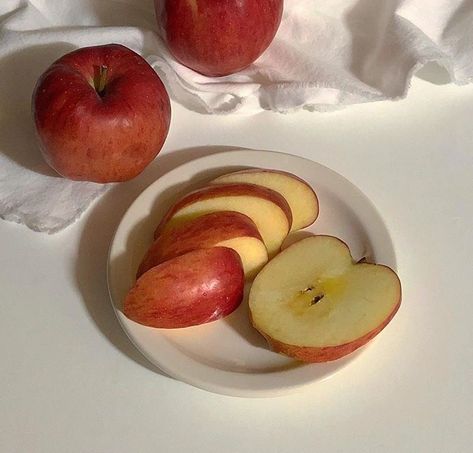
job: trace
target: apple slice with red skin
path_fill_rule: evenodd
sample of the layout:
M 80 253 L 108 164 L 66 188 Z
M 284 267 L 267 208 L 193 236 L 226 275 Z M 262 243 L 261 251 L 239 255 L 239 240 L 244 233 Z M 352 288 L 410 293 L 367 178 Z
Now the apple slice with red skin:
M 129 319 L 146 326 L 158 328 L 182 328 L 202 324 L 216 320 L 228 315 L 236 309 L 243 299 L 244 279 L 243 269 L 239 255 L 233 249 L 222 247 L 195 250 L 167 261 L 150 269 L 139 278 L 134 286 L 129 292 L 124 301 L 124 313 Z
M 155 0 L 156 11 L 158 22 L 162 16 L 168 48 L 178 61 L 196 71 L 209 76 L 222 76 L 237 72 L 254 62 L 272 42 L 280 24 L 283 10 L 283 0 L 165 0 L 163 15 L 161 10 L 162 0 Z
M 245 276 L 248 280 L 254 278 L 268 260 L 267 250 L 255 224 L 250 218 L 238 212 L 224 211 L 207 214 L 196 218 L 170 229 L 165 230 L 153 243 L 144 258 L 138 270 L 137 278 L 151 268 L 163 262 L 175 257 L 196 249 L 218 246 L 231 248 L 238 252 L 242 261 Z
M 355 263 L 346 244 L 337 238 L 329 236 L 313 236 L 291 245 L 266 265 L 256 278 L 252 286 L 249 297 L 250 316 L 253 325 L 266 339 L 272 350 L 306 362 L 326 362 L 341 358 L 361 347 L 381 332 L 396 314 L 401 302 L 401 284 L 395 272 L 387 266 L 364 263 Z
M 253 168 L 222 175 L 211 182 L 216 184 L 229 183 L 250 183 L 262 186 L 273 190 L 281 194 L 287 201 L 291 209 L 293 222 L 292 223 L 291 231 L 302 229 L 314 223 L 318 216 L 319 210 L 318 200 L 316 194 L 312 188 L 307 182 L 293 174 L 279 170 L 263 169 Z
M 69 179 L 93 181 L 100 183 L 126 181 L 138 175 L 154 159 L 161 149 L 168 133 L 171 114 L 170 101 L 164 85 L 152 67 L 139 55 L 122 45 L 112 44 L 81 48 L 65 55 L 51 65 L 37 82 L 33 95 L 32 109 L 41 151 L 47 163 L 61 175 Z
M 252 184 L 233 184 L 211 185 L 197 190 L 186 195 L 174 204 L 165 215 L 155 231 L 155 239 L 166 229 L 172 228 L 189 220 L 212 212 L 223 211 L 232 211 L 239 212 L 249 217 L 256 225 L 266 246 L 269 257 L 274 256 L 280 249 L 282 243 L 290 230 L 292 222 L 292 213 L 286 200 L 278 193 L 270 189 Z

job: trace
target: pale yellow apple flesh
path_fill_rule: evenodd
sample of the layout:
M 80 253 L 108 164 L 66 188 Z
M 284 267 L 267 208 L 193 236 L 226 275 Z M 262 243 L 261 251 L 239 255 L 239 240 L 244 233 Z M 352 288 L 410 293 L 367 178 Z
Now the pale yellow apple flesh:
M 300 178 L 290 173 L 276 170 L 262 169 L 249 169 L 223 175 L 212 181 L 213 184 L 232 183 L 250 183 L 271 189 L 281 194 L 287 201 L 291 209 L 293 219 L 292 224 L 291 231 L 302 229 L 312 224 L 318 216 L 319 210 L 319 206 L 317 197 L 311 186 L 306 182 Z
M 252 184 L 221 184 L 223 185 L 208 186 L 193 192 L 181 199 L 168 211 L 155 231 L 155 237 L 159 236 L 164 229 L 169 229 L 200 216 L 219 211 L 234 211 L 246 215 L 254 222 L 262 238 L 270 257 L 275 255 L 279 250 L 291 227 L 292 219 L 290 208 L 285 199 L 278 192 Z
M 247 280 L 251 280 L 255 278 L 257 274 L 268 260 L 268 254 L 264 243 L 258 239 L 253 237 L 239 237 L 220 242 L 215 246 L 226 247 L 235 250 L 239 255 L 242 261 L 245 277 Z
M 173 228 L 165 228 L 153 243 L 147 252 L 138 269 L 137 278 L 153 267 L 175 257 L 197 249 L 220 246 L 234 249 L 241 256 L 245 277 L 249 280 L 254 278 L 268 260 L 266 247 L 256 226 L 250 218 L 238 212 L 224 211 L 219 211 L 195 218 Z
M 345 243 L 331 236 L 314 236 L 302 240 L 288 247 L 264 267 L 255 280 L 249 294 L 249 304 L 252 323 L 265 337 L 274 350 L 307 362 L 323 362 L 338 359 L 356 350 L 380 332 L 394 316 L 401 303 L 401 285 L 396 273 L 386 266 L 354 262 Z
M 198 201 L 184 208 L 174 215 L 169 223 L 169 227 L 176 225 L 185 220 L 200 215 L 212 212 L 233 210 L 246 215 L 254 221 L 262 237 L 267 249 L 269 257 L 275 255 L 279 250 L 289 231 L 289 224 L 284 213 L 278 206 L 271 202 L 257 197 L 245 196 L 228 196 Z

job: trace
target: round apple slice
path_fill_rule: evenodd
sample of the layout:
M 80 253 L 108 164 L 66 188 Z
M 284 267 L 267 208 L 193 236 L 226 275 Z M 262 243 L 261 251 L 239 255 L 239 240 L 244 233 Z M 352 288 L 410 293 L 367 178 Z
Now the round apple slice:
M 212 181 L 212 184 L 231 183 L 250 183 L 258 185 L 274 190 L 283 196 L 287 201 L 291 209 L 293 219 L 292 224 L 291 231 L 302 229 L 310 225 L 317 219 L 319 211 L 319 206 L 317 197 L 314 191 L 310 185 L 302 179 L 291 173 L 277 170 L 263 169 L 254 168 L 235 172 L 223 175 Z
M 161 235 L 154 241 L 144 258 L 138 270 L 137 278 L 151 268 L 167 260 L 199 248 L 208 248 L 216 246 L 221 246 L 234 249 L 240 256 L 246 279 L 254 278 L 268 260 L 267 250 L 255 224 L 250 218 L 238 212 L 224 211 L 207 214 L 196 218 L 170 229 L 165 229 Z
M 265 266 L 255 279 L 249 295 L 250 314 L 253 325 L 266 339 L 273 350 L 306 362 L 325 362 L 340 358 L 358 349 L 378 334 L 392 319 L 401 304 L 401 284 L 395 272 L 386 266 L 363 263 L 354 263 L 347 245 L 339 239 L 329 236 L 313 236 L 291 245 Z
M 155 239 L 166 229 L 173 228 L 189 220 L 212 212 L 225 211 L 234 211 L 246 215 L 255 223 L 268 251 L 270 257 L 275 255 L 280 249 L 282 243 L 290 230 L 292 222 L 291 210 L 285 198 L 275 191 L 267 188 L 252 184 L 237 183 L 207 186 L 190 193 L 179 200 L 165 215 L 155 232 Z
M 150 269 L 137 280 L 136 284 L 129 292 L 124 301 L 124 314 L 130 319 L 138 323 L 151 327 L 162 328 L 182 328 L 201 324 L 213 321 L 228 315 L 237 308 L 243 298 L 244 280 L 243 268 L 239 256 L 234 250 L 223 247 L 195 250 L 167 261 Z

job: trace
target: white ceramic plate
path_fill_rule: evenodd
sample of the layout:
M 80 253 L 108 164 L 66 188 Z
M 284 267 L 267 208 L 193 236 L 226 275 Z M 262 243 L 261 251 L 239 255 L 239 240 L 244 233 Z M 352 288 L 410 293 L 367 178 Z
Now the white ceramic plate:
M 266 151 L 234 150 L 200 158 L 189 162 L 168 173 L 149 186 L 134 202 L 123 217 L 111 245 L 108 266 L 108 284 L 113 305 L 121 325 L 137 348 L 154 364 L 171 376 L 198 387 L 214 392 L 236 396 L 271 396 L 286 393 L 328 377 L 355 358 L 356 353 L 337 361 L 325 364 L 303 364 L 268 350 L 266 342 L 249 324 L 246 300 L 232 315 L 215 322 L 191 328 L 171 330 L 148 328 L 126 318 L 121 311 L 122 303 L 127 292 L 133 285 L 137 267 L 152 239 L 153 231 L 162 215 L 174 200 L 184 193 L 199 186 L 220 174 L 247 167 L 262 167 L 289 171 L 308 181 L 316 191 L 320 204 L 320 217 L 308 231 L 338 236 L 348 244 L 355 259 L 366 256 L 371 260 L 396 268 L 395 254 L 389 234 L 379 214 L 366 196 L 346 179 L 333 171 L 315 162 L 287 154 Z

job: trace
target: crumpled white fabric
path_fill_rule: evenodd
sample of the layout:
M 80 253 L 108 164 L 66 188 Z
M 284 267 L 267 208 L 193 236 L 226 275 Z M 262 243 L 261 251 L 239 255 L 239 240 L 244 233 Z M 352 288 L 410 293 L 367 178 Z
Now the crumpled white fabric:
M 158 72 L 164 73 L 169 87 L 178 101 L 197 110 L 212 113 L 225 113 L 236 112 L 253 113 L 266 109 L 281 112 L 288 112 L 302 108 L 322 111 L 356 103 L 405 97 L 413 73 L 428 62 L 437 62 L 447 70 L 452 81 L 458 84 L 469 83 L 473 78 L 473 0 L 286 0 L 284 16 L 278 34 L 268 50 L 251 66 L 240 73 L 221 78 L 210 78 L 199 75 L 175 62 L 167 53 L 151 56 L 150 60 Z
M 161 76 L 174 99 L 189 108 L 204 113 L 256 113 L 266 109 L 289 113 L 300 108 L 322 111 L 357 103 L 405 97 L 413 72 L 428 62 L 435 61 L 445 68 L 453 83 L 464 84 L 473 80 L 473 0 L 286 0 L 282 24 L 270 48 L 252 65 L 240 73 L 221 78 L 210 78 L 197 74 L 173 60 L 159 35 L 152 0 L 0 0 L 0 217 L 22 223 L 37 231 L 56 232 L 70 224 L 109 186 L 68 181 L 59 177 L 44 164 L 36 144 L 30 110 L 30 98 L 36 80 L 53 60 L 78 47 L 114 42 L 123 44 L 142 54 Z

